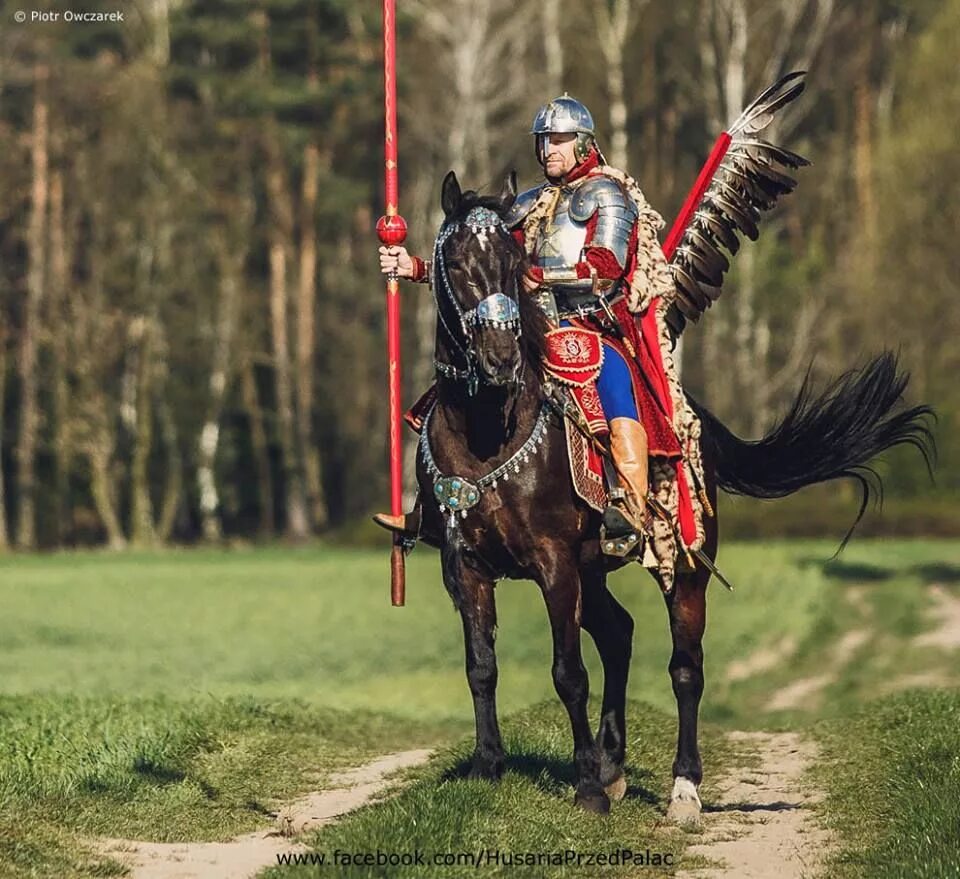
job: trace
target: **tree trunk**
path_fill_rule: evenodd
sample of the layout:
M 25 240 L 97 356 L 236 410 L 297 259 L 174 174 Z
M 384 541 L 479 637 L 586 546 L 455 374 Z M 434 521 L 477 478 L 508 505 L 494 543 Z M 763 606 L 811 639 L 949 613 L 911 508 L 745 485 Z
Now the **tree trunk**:
M 615 168 L 626 169 L 628 162 L 627 110 L 625 101 L 624 66 L 625 48 L 631 25 L 633 0 L 603 0 L 594 4 L 601 51 L 604 62 L 608 95 L 611 138 L 608 160 Z
M 286 517 L 285 530 L 288 537 L 301 541 L 310 534 L 302 461 L 297 453 L 290 354 L 288 336 L 288 305 L 289 295 L 287 273 L 288 258 L 293 248 L 293 233 L 294 217 L 277 123 L 271 115 L 264 119 L 263 145 L 266 161 L 266 185 L 269 210 L 270 324 L 276 394 L 277 418 Z M 258 55 L 260 69 L 265 78 L 270 75 L 272 63 L 269 36 L 270 19 L 265 9 L 261 8 L 254 13 L 260 36 Z
M 63 172 L 58 168 L 51 173 L 50 200 L 50 270 L 48 324 L 53 330 L 51 334 L 52 444 L 54 459 L 55 518 L 53 529 L 55 542 L 60 545 L 67 536 L 69 515 L 69 474 L 71 455 L 68 420 L 68 403 L 66 334 L 61 329 L 66 315 L 65 300 L 67 293 L 68 260 L 65 229 Z
M 91 470 L 91 491 L 95 506 L 107 532 L 108 547 L 116 551 L 126 548 L 126 542 L 117 512 L 113 493 L 110 466 L 113 445 L 109 437 L 109 431 L 105 426 L 97 431 L 88 453 Z
M 153 510 L 150 494 L 149 459 L 153 441 L 153 364 L 154 329 L 146 318 L 138 317 L 132 323 L 130 333 L 131 345 L 136 347 L 135 392 L 134 442 L 130 473 L 131 483 L 131 543 L 135 546 L 152 546 L 155 541 Z
M 872 132 L 873 96 L 868 77 L 868 73 L 865 69 L 860 75 L 854 91 L 855 111 L 855 173 L 858 207 L 858 215 L 863 233 L 863 243 L 860 250 L 864 258 L 865 266 L 869 273 L 867 277 L 871 282 L 875 276 L 873 268 L 875 261 L 878 236 L 877 231 L 877 213 L 873 182 L 873 150 Z
M 276 396 L 278 431 L 282 460 L 286 517 L 285 529 L 288 536 L 294 539 L 305 539 L 309 533 L 305 493 L 303 489 L 302 469 L 299 465 L 294 430 L 293 394 L 288 336 L 288 298 L 287 261 L 290 223 L 288 222 L 290 205 L 280 158 L 275 147 L 271 147 L 270 165 L 267 174 L 272 213 L 269 252 L 270 278 L 270 321 Z
M 240 286 L 245 255 L 228 254 L 228 242 L 221 236 L 216 236 L 217 261 L 220 275 L 218 312 L 216 321 L 213 357 L 209 382 L 209 397 L 206 417 L 199 440 L 197 474 L 202 530 L 206 541 L 215 542 L 222 540 L 222 529 L 219 517 L 220 504 L 215 475 L 215 464 L 219 443 L 220 421 L 229 378 L 237 320 Z
M 268 445 L 252 361 L 246 357 L 242 370 L 242 386 L 243 402 L 250 424 L 250 435 L 257 475 L 260 520 L 259 531 L 261 536 L 271 536 L 275 533 L 274 512 L 274 493 Z
M 561 38 L 561 0 L 543 0 L 543 26 L 547 76 L 547 90 L 550 97 L 559 96 L 563 88 L 563 50 Z
M 315 348 L 315 307 L 317 276 L 316 213 L 321 157 L 317 144 L 311 143 L 305 147 L 301 196 L 299 285 L 297 301 L 297 405 L 296 410 L 298 443 L 303 462 L 309 512 L 315 529 L 322 529 L 327 526 L 328 516 L 322 482 L 319 456 L 313 433 L 314 362 Z
M 164 544 L 169 542 L 175 524 L 180 502 L 183 484 L 183 466 L 175 420 L 166 396 L 162 395 L 158 402 L 158 418 L 164 447 L 167 449 L 167 460 L 165 486 L 156 531 L 157 539 Z
M 40 310 L 45 284 L 46 252 L 46 223 L 49 188 L 48 173 L 49 145 L 48 66 L 39 63 L 34 69 L 34 90 L 33 131 L 31 150 L 32 176 L 31 209 L 28 230 L 28 270 L 19 363 L 21 397 L 19 433 L 16 458 L 17 478 L 18 520 L 16 534 L 17 546 L 23 549 L 33 549 L 36 543 L 35 518 L 36 485 L 35 462 L 39 417 L 37 397 L 38 390 L 37 355 Z
M 2 454 L 3 448 L 2 439 L 4 435 L 5 388 L 7 357 L 6 346 L 6 329 L 4 321 L 0 321 L 0 553 L 5 553 L 9 548 L 9 542 L 6 519 L 5 484 L 2 463 Z
M 647 188 L 647 193 L 656 204 L 668 194 L 663 185 L 660 173 L 660 151 L 659 124 L 661 109 L 661 102 L 658 98 L 658 87 L 655 40 L 650 37 L 645 37 L 641 58 L 642 68 L 641 80 L 642 104 L 646 109 L 642 130 L 642 151 L 641 162 L 636 175 Z

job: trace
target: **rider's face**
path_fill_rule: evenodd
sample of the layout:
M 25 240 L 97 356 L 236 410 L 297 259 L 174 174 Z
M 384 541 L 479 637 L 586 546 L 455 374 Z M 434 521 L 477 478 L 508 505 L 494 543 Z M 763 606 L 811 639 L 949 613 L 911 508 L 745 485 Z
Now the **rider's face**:
M 576 133 L 552 133 L 545 137 L 544 150 L 545 155 L 544 166 L 546 176 L 553 178 L 562 178 L 576 167 L 577 163 L 575 153 Z

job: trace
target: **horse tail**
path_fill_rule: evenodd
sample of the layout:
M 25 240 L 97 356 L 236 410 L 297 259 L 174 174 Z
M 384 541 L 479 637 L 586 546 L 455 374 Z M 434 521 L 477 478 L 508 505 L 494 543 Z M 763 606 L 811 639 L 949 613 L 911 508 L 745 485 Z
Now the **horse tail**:
M 710 444 L 719 488 L 729 493 L 765 499 L 782 498 L 810 485 L 840 478 L 851 478 L 858 481 L 863 491 L 858 515 L 844 539 L 841 550 L 862 517 L 871 496 L 882 502 L 883 486 L 879 475 L 868 462 L 885 450 L 904 444 L 916 447 L 922 455 L 931 479 L 937 444 L 925 418 L 937 418 L 930 406 L 922 405 L 891 412 L 909 382 L 909 373 L 899 371 L 897 356 L 887 350 L 861 368 L 848 371 L 837 378 L 818 396 L 812 394 L 809 368 L 794 403 L 778 424 L 759 441 L 745 441 L 731 432 L 720 420 L 692 398 L 688 397 L 703 426 L 703 443 Z

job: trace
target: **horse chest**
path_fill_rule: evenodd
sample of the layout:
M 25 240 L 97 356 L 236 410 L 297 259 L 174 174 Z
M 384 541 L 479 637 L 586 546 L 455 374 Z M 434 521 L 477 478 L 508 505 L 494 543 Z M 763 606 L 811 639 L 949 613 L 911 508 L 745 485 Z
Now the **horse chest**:
M 545 542 L 575 538 L 581 527 L 569 494 L 569 481 L 565 479 L 566 453 L 563 432 L 545 421 L 541 436 L 536 428 L 529 434 L 536 439 L 520 447 L 530 446 L 530 454 L 501 456 L 496 463 L 482 463 L 472 457 L 465 442 L 440 417 L 433 426 L 426 441 L 433 450 L 429 456 L 421 455 L 418 464 L 418 478 L 423 499 L 424 533 L 434 538 L 427 541 L 443 547 L 455 542 L 459 550 L 498 576 L 530 578 L 535 573 Z M 484 481 L 482 474 L 502 473 L 494 485 Z M 464 506 L 460 501 L 475 491 L 479 497 Z

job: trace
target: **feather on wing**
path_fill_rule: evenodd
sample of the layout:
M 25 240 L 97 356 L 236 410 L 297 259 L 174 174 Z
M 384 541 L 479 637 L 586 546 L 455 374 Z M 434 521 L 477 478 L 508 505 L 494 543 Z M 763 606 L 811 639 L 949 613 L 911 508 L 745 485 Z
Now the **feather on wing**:
M 804 70 L 786 75 L 767 89 L 751 103 L 729 129 L 732 143 L 672 257 L 671 265 L 678 296 L 666 311 L 666 321 L 674 338 L 679 336 L 688 321 L 697 322 L 707 308 L 721 295 L 724 274 L 730 269 L 730 261 L 720 248 L 735 256 L 740 246 L 740 233 L 755 241 L 758 237 L 762 212 L 771 210 L 781 197 L 792 192 L 798 183 L 789 172 L 811 164 L 806 158 L 758 136 L 780 110 L 798 97 L 804 89 Z

